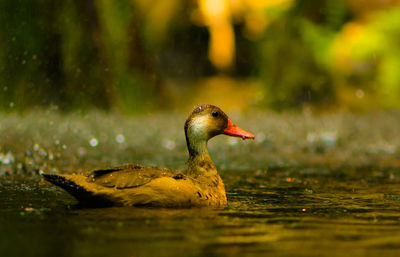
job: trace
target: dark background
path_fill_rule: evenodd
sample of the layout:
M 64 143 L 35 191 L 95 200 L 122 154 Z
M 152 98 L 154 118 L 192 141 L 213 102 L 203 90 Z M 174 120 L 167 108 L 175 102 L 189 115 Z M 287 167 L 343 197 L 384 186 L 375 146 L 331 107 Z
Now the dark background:
M 400 1 L 358 0 L 321 1 L 299 0 L 242 1 L 204 0 L 157 1 L 134 0 L 107 1 L 81 0 L 48 1 L 44 0 L 0 0 L 0 108 L 5 112 L 30 110 L 34 107 L 50 107 L 64 111 L 84 110 L 94 108 L 131 114 L 168 108 L 178 109 L 202 102 L 221 103 L 225 108 L 234 106 L 240 108 L 255 106 L 280 110 L 312 108 L 320 110 L 335 110 L 339 109 L 362 110 L 399 107 L 400 85 Z

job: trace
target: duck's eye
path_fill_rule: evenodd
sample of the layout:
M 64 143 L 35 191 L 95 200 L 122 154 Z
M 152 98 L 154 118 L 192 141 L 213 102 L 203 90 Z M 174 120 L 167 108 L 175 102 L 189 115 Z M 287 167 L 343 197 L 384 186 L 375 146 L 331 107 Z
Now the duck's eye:
M 215 111 L 216 112 L 212 112 L 212 116 L 214 117 L 218 117 L 219 115 L 219 113 Z

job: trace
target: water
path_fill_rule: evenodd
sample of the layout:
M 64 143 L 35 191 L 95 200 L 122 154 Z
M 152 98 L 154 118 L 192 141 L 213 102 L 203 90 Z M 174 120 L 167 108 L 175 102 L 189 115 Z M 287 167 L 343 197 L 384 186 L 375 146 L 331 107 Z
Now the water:
M 226 208 L 216 209 L 204 208 L 170 209 L 118 207 L 108 208 L 83 208 L 76 205 L 76 201 L 62 190 L 42 181 L 38 176 L 1 176 L 0 181 L 0 228 L 0 248 L 3 256 L 270 256 L 400 256 L 400 174 L 398 170 L 358 169 L 343 168 L 336 170 L 319 168 L 307 169 L 295 168 L 264 171 L 224 171 L 222 175 L 227 186 L 229 204 Z
M 0 190 L 0 256 L 219 256 L 400 256 L 400 139 L 397 135 L 400 128 L 400 112 L 379 112 L 360 115 L 345 113 L 317 116 L 305 114 L 280 114 L 250 111 L 246 116 L 232 114 L 231 118 L 240 126 L 256 135 L 255 141 L 235 139 L 221 136 L 211 140 L 209 145 L 210 153 L 226 184 L 229 205 L 221 209 L 194 208 L 186 209 L 114 208 L 89 209 L 76 206 L 76 201 L 62 190 L 42 181 L 38 174 L 39 170 L 54 173 L 80 172 L 132 162 L 184 170 L 187 152 L 183 131 L 183 124 L 187 114 L 169 113 L 131 117 L 95 112 L 84 114 L 65 114 L 40 111 L 24 114 L 0 114 Z M 375 167 L 354 169 L 349 167 Z

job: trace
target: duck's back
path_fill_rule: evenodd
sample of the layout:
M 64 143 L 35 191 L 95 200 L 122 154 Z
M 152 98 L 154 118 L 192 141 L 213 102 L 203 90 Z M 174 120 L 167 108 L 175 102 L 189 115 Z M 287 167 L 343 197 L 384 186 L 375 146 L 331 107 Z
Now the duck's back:
M 180 178 L 184 175 L 177 171 L 172 170 L 153 167 L 146 167 L 139 165 L 129 164 L 124 165 L 108 169 L 104 169 L 92 171 L 88 176 L 88 181 L 98 185 L 110 188 L 123 189 L 139 187 L 144 185 L 150 182 L 155 179 L 163 177 Z

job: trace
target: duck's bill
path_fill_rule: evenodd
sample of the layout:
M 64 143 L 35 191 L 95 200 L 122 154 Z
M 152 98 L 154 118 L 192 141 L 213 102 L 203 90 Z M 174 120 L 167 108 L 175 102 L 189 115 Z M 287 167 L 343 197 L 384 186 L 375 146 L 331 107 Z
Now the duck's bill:
M 237 126 L 229 119 L 228 120 L 228 125 L 226 129 L 224 130 L 224 134 L 227 135 L 235 137 L 239 137 L 243 139 L 254 139 L 254 135 L 251 133 L 244 130 Z

